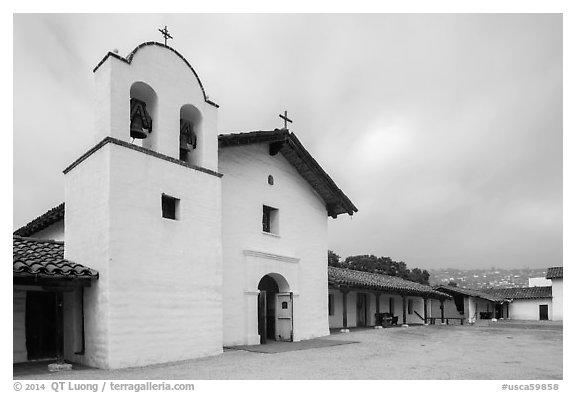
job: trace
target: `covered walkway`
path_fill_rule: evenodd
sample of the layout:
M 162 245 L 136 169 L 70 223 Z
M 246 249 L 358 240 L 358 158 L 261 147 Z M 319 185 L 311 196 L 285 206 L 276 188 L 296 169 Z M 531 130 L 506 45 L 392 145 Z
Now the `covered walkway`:
M 427 324 L 430 320 L 430 299 L 436 299 L 441 302 L 452 297 L 450 295 L 434 290 L 429 286 L 413 282 L 397 277 L 387 275 L 333 267 L 328 267 L 329 295 L 329 316 L 331 329 L 339 328 L 345 331 L 352 327 L 383 326 L 408 326 L 412 324 Z M 441 322 L 445 322 L 443 316 Z
M 499 294 L 464 288 L 453 286 L 439 286 L 434 288 L 435 290 L 452 296 L 452 298 L 446 305 L 433 302 L 432 307 L 432 314 L 437 316 L 439 309 L 449 317 L 460 318 L 465 320 L 469 323 L 474 323 L 478 320 L 483 319 L 494 319 L 509 318 L 510 313 L 509 308 L 510 300 Z
M 84 313 L 84 300 L 85 292 L 100 275 L 96 270 L 65 259 L 63 242 L 24 237 L 13 235 L 13 363 L 24 363 L 14 368 L 25 370 L 51 364 L 52 368 L 70 368 L 64 360 L 73 360 L 74 355 L 83 355 L 85 350 Z

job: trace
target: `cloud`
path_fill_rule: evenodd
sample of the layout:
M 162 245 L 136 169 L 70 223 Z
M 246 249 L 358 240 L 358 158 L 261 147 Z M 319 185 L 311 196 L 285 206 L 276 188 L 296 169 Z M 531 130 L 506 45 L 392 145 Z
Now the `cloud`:
M 200 77 L 208 95 L 219 104 L 219 132 L 269 130 L 283 125 L 277 115 L 287 109 L 294 122 L 290 127 L 316 159 L 359 208 L 358 215 L 330 220 L 329 246 L 342 256 L 360 253 L 387 255 L 420 267 L 543 266 L 562 262 L 562 14 L 516 14 L 230 15 L 148 14 L 128 15 L 49 15 L 17 15 L 14 19 L 14 222 L 15 228 L 63 200 L 61 170 L 87 149 L 92 142 L 92 69 L 108 51 L 117 48 L 124 56 L 141 42 L 161 39 L 157 29 L 167 24 L 175 39 L 168 42 L 188 59 Z

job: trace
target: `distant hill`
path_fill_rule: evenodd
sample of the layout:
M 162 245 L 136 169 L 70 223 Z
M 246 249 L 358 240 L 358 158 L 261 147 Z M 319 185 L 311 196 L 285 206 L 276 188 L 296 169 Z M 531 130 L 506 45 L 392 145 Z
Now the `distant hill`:
M 450 268 L 444 269 L 431 269 L 427 271 L 431 274 L 429 280 L 431 286 L 440 285 L 446 285 L 451 281 L 456 282 L 459 287 L 473 289 L 515 287 L 527 287 L 529 278 L 546 276 L 547 268 L 542 268 L 502 269 L 498 268 L 465 270 Z

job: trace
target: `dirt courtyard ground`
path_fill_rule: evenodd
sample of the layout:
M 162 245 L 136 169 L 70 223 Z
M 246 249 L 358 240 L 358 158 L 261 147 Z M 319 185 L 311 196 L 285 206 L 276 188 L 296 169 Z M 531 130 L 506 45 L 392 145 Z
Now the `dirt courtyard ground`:
M 259 353 L 228 349 L 221 355 L 200 359 L 146 367 L 107 371 L 92 369 L 82 369 L 52 374 L 15 375 L 15 379 L 66 379 L 148 380 L 152 379 L 173 380 L 219 380 L 236 379 L 240 380 L 309 379 L 331 380 L 346 379 L 473 380 L 548 380 L 563 379 L 562 348 L 563 336 L 561 324 L 499 323 L 494 326 L 414 326 L 402 328 L 354 330 L 346 334 L 334 334 L 327 338 L 333 340 L 355 341 L 359 343 L 279 353 Z

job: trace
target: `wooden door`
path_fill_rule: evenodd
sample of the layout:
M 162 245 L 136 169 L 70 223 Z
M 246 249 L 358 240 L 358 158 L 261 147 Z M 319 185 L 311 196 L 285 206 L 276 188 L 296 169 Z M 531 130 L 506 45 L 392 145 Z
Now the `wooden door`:
M 503 318 L 503 306 L 499 304 L 499 305 L 496 306 L 496 318 L 499 319 Z
M 364 293 L 358 293 L 357 296 L 357 326 L 366 326 L 367 322 L 366 318 L 367 308 L 367 303 L 366 294 Z
M 542 320 L 548 320 L 548 305 L 540 305 L 539 308 L 539 319 Z
M 277 341 L 293 341 L 293 295 L 290 291 L 289 293 L 280 293 L 276 294 L 276 310 L 275 337 Z
M 267 337 L 267 318 L 266 295 L 266 291 L 260 290 L 258 297 L 258 333 L 260 336 L 260 343 L 265 345 Z
M 26 312 L 25 317 L 26 339 L 27 354 L 29 360 L 35 360 L 56 358 L 58 346 L 57 343 L 57 337 L 58 333 L 57 329 L 58 323 L 56 309 L 56 294 L 52 292 L 32 291 L 28 291 L 26 299 Z

